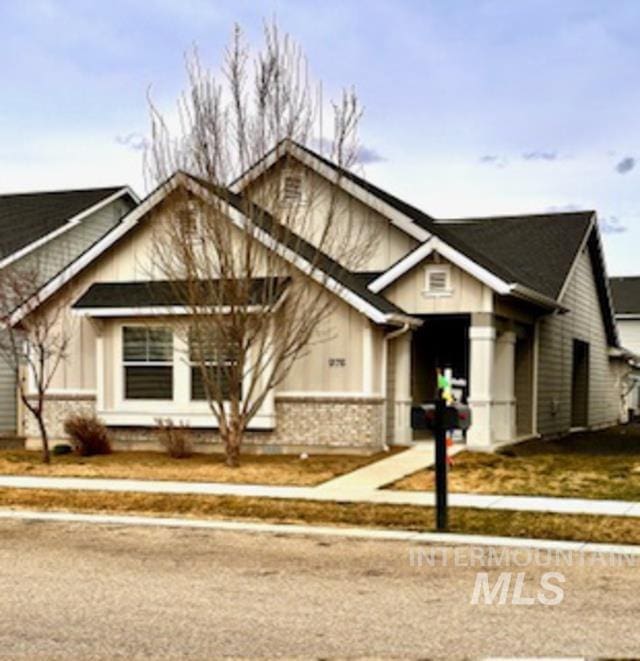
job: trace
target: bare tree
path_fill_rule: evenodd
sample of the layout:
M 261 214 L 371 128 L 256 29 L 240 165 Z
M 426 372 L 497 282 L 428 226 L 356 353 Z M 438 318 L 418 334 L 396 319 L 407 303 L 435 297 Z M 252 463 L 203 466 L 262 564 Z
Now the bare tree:
M 154 183 L 170 180 L 173 173 L 180 170 L 183 186 L 174 189 L 156 219 L 152 277 L 169 282 L 176 300 L 185 306 L 186 314 L 173 325 L 186 341 L 194 379 L 214 415 L 230 466 L 237 466 L 245 430 L 275 387 L 282 382 L 294 363 L 315 342 L 326 340 L 332 334 L 326 322 L 336 302 L 323 286 L 335 278 L 347 277 L 369 257 L 376 235 L 355 222 L 350 202 L 338 194 L 343 175 L 355 163 L 358 149 L 357 128 L 361 113 L 354 90 L 347 90 L 323 117 L 320 87 L 311 83 L 306 60 L 298 46 L 274 25 L 266 25 L 264 47 L 255 54 L 246 46 L 237 27 L 226 53 L 221 73 L 216 75 L 203 66 L 196 50 L 187 59 L 188 88 L 178 101 L 178 129 L 151 103 L 152 139 L 147 155 L 147 171 Z M 328 180 L 312 177 L 290 153 L 290 145 L 324 148 L 335 165 Z M 276 146 L 284 156 L 272 170 L 242 191 L 231 192 L 229 185 Z M 322 122 L 329 116 L 329 132 Z
M 35 419 L 39 430 L 42 446 L 42 458 L 45 463 L 50 463 L 49 436 L 45 414 L 46 395 L 58 366 L 66 356 L 71 334 L 65 319 L 64 310 L 68 302 L 64 295 L 50 303 L 40 306 L 43 301 L 40 288 L 46 275 L 37 260 L 29 260 L 28 265 L 9 265 L 0 271 L 0 357 L 9 367 L 15 378 L 20 399 L 25 407 Z

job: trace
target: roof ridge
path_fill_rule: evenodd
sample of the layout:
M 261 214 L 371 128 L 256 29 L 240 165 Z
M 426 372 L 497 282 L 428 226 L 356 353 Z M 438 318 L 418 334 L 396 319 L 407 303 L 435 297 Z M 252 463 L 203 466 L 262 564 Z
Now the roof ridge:
M 591 216 L 597 212 L 593 210 L 586 209 L 584 210 L 549 212 L 543 212 L 482 216 L 442 218 L 435 219 L 435 224 L 455 224 L 470 223 L 496 220 L 500 221 L 523 220 L 538 218 L 566 217 L 573 216 L 583 217 L 587 215 Z

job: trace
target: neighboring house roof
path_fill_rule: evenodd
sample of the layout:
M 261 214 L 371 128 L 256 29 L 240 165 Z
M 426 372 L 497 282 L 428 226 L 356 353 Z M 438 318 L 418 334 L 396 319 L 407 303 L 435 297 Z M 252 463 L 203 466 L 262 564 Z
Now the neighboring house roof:
M 621 315 L 640 315 L 640 276 L 628 276 L 626 277 L 610 277 L 609 282 L 616 316 Z
M 127 195 L 137 202 L 137 198 L 128 186 L 113 186 L 100 188 L 7 194 L 0 195 L 0 267 L 4 266 L 27 253 L 81 221 L 83 218 L 121 196 Z
M 231 288 L 222 280 L 199 281 L 195 283 L 184 281 L 166 281 L 108 282 L 94 283 L 72 306 L 75 310 L 86 311 L 93 310 L 97 311 L 148 308 L 160 308 L 186 306 L 192 300 L 201 301 L 211 295 L 212 305 L 232 305 L 234 301 Z M 249 304 L 258 306 L 271 305 L 278 301 L 286 289 L 289 279 L 284 277 L 274 277 L 270 278 L 254 278 L 249 283 Z M 189 293 L 194 286 L 201 288 L 194 299 Z

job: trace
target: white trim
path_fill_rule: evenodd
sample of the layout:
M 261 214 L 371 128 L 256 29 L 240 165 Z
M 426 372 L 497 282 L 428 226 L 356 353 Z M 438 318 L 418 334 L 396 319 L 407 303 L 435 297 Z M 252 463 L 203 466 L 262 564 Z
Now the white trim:
M 616 320 L 640 320 L 640 313 L 623 313 L 619 314 L 616 314 L 615 317 Z
M 144 215 L 163 200 L 169 192 L 173 191 L 178 185 L 176 174 L 169 181 L 160 186 L 139 205 L 123 218 L 121 222 L 105 235 L 88 250 L 47 283 L 30 299 L 14 311 L 10 318 L 9 323 L 14 325 L 20 322 L 24 317 L 35 309 L 118 240 L 132 229 Z
M 554 309 L 563 308 L 556 301 L 537 292 L 519 284 L 506 282 L 475 262 L 459 251 L 452 247 L 440 238 L 435 236 L 416 248 L 369 284 L 368 288 L 375 293 L 379 293 L 433 253 L 437 253 L 475 278 L 500 295 L 512 295 Z
M 365 323 L 362 339 L 362 389 L 368 395 L 372 394 L 374 389 L 373 374 L 374 362 L 373 358 L 374 352 L 374 343 L 373 330 L 370 323 Z
M 77 316 L 99 318 L 136 317 L 161 316 L 183 316 L 191 314 L 192 310 L 186 306 L 143 306 L 139 307 L 79 308 L 72 308 L 72 313 Z M 200 312 L 205 311 L 217 314 L 229 314 L 232 310 L 232 306 L 215 306 L 207 308 L 197 308 Z M 250 305 L 244 310 L 248 313 L 254 313 L 263 309 L 263 306 L 257 305 Z
M 332 400 L 352 399 L 377 400 L 385 396 L 380 393 L 370 393 L 362 391 L 337 391 L 333 392 L 327 391 L 297 391 L 276 391 L 275 396 L 276 402 L 279 398 L 296 399 L 301 399 L 308 398 Z
M 335 183 L 338 176 L 337 183 L 341 189 L 348 193 L 358 200 L 386 217 L 390 222 L 415 239 L 422 242 L 431 236 L 429 232 L 421 227 L 411 218 L 396 209 L 354 182 L 327 165 L 311 153 L 299 148 L 295 143 L 288 140 L 280 143 L 263 159 L 231 184 L 230 188 L 232 192 L 239 193 L 250 183 L 272 167 L 287 151 L 304 164 L 326 179 Z
M 45 399 L 49 396 L 63 397 L 67 396 L 71 398 L 76 397 L 96 397 L 97 393 L 96 389 L 72 388 L 68 389 L 62 388 L 50 388 L 44 393 Z M 25 394 L 29 398 L 34 398 L 38 396 L 37 392 L 33 389 L 31 389 Z
M 138 205 L 139 200 L 136 194 L 126 185 L 111 195 L 68 219 L 65 224 L 15 252 L 5 258 L 0 260 L 0 269 L 18 260 L 59 236 L 65 233 L 82 222 L 87 217 L 93 214 L 128 193 Z
M 378 324 L 393 323 L 411 323 L 415 325 L 421 325 L 422 321 L 409 316 L 395 313 L 384 313 L 332 278 L 291 249 L 276 240 L 268 232 L 254 226 L 254 236 L 266 247 L 274 251 L 309 276 L 319 284 L 324 286 L 371 320 Z M 229 205 L 227 216 L 240 230 L 244 229 L 245 224 L 251 222 L 246 216 L 236 209 Z M 206 201 L 212 196 L 211 192 L 191 178 L 184 183 L 189 190 Z
M 128 426 L 157 427 L 158 418 L 172 420 L 177 424 L 181 424 L 195 428 L 218 429 L 218 421 L 210 411 L 204 412 L 198 412 L 187 410 L 172 410 L 164 412 L 126 411 L 118 410 L 102 410 L 98 409 L 96 413 L 108 426 Z M 248 422 L 247 430 L 273 430 L 275 426 L 275 414 L 258 413 Z M 140 402 L 144 406 L 145 400 L 134 400 Z M 162 400 L 154 400 L 159 402 Z
M 506 295 L 512 290 L 509 284 L 494 275 L 446 243 L 438 237 L 434 236 L 403 258 L 387 271 L 371 282 L 368 286 L 371 291 L 378 293 L 413 268 L 431 254 L 436 252 L 449 261 L 453 263 L 498 293 Z
M 28 314 L 34 310 L 61 287 L 134 227 L 142 217 L 158 204 L 181 183 L 195 194 L 206 201 L 213 197 L 212 193 L 189 177 L 178 173 L 154 191 L 148 198 L 125 217 L 122 222 L 42 288 L 37 294 L 14 311 L 9 321 L 11 325 L 17 324 Z M 255 235 L 262 244 L 278 253 L 317 282 L 331 291 L 377 324 L 401 324 L 408 323 L 415 326 L 421 325 L 422 321 L 407 315 L 395 313 L 383 313 L 353 292 L 322 272 L 292 250 L 280 243 L 263 230 L 256 228 Z M 228 206 L 228 218 L 241 230 L 250 220 L 235 208 Z

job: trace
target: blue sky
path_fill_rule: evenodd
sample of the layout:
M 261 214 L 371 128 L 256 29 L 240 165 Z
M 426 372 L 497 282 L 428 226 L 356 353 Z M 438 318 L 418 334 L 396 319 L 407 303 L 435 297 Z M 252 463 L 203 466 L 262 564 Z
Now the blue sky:
M 236 20 L 253 40 L 259 39 L 263 19 L 273 17 L 304 46 L 314 76 L 323 81 L 327 97 L 346 85 L 355 85 L 366 110 L 361 129 L 363 143 L 381 157 L 367 164 L 365 172 L 371 180 L 438 217 L 595 208 L 600 215 L 609 270 L 613 274 L 640 273 L 640 87 L 637 83 L 640 70 L 640 3 L 636 0 L 489 0 L 387 1 L 329 0 L 317 1 L 167 0 L 90 2 L 75 0 L 0 0 L 0 192 L 127 183 L 144 193 L 139 139 L 147 132 L 146 90 L 168 111 L 184 84 L 183 53 L 197 42 L 207 63 L 216 66 Z

